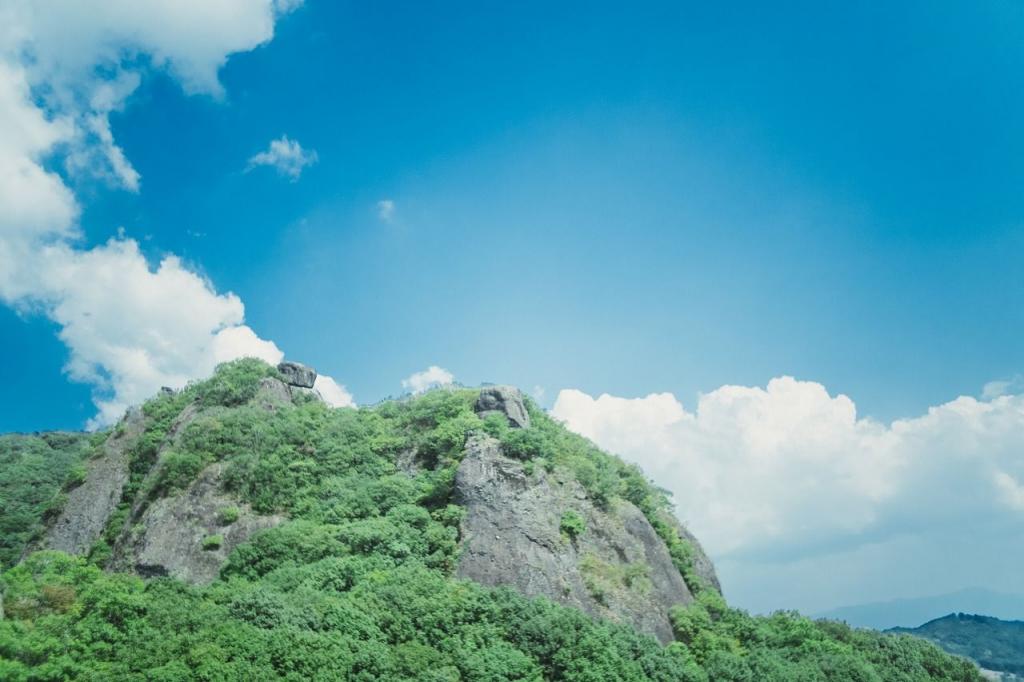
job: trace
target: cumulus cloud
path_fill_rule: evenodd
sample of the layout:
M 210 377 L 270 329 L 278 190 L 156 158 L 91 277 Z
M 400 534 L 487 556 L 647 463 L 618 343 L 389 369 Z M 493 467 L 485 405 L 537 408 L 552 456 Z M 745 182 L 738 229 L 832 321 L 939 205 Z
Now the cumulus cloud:
M 448 371 L 436 365 L 432 365 L 425 370 L 413 374 L 402 381 L 402 386 L 413 393 L 421 393 L 433 387 L 447 385 L 451 384 L 455 377 Z
M 700 397 L 693 413 L 668 392 L 633 399 L 602 395 L 596 398 L 576 390 L 561 390 L 551 413 L 572 429 L 641 466 L 660 485 L 674 492 L 678 515 L 691 526 L 717 560 L 734 568 L 751 589 L 759 566 L 798 564 L 858 552 L 889 563 L 891 584 L 899 582 L 892 576 L 936 572 L 930 564 L 955 537 L 964 542 L 986 536 L 994 538 L 992 546 L 1018 543 L 1024 519 L 1024 395 L 1003 395 L 985 400 L 963 397 L 929 409 L 927 414 L 886 424 L 858 416 L 853 401 L 845 395 L 831 396 L 823 385 L 782 376 L 761 387 L 724 386 Z M 948 575 L 949 587 L 965 587 L 982 581 L 980 564 L 1002 560 L 997 556 L 978 557 L 971 574 Z M 910 539 L 927 547 L 910 556 L 897 549 Z M 895 548 L 880 559 L 878 547 Z M 845 580 L 855 581 L 864 576 L 850 575 Z
M 343 385 L 339 385 L 334 379 L 329 376 L 323 375 L 318 375 L 314 384 L 314 388 L 328 405 L 332 407 L 350 407 L 355 405 L 354 398 Z
M 312 150 L 304 150 L 298 142 L 289 139 L 286 135 L 269 143 L 268 149 L 251 157 L 248 162 L 247 171 L 259 166 L 268 166 L 276 169 L 279 174 L 289 178 L 291 182 L 296 182 L 306 167 L 315 163 L 318 159 L 317 153 Z
M 382 222 L 389 223 L 393 221 L 395 210 L 395 204 L 393 200 L 389 199 L 382 199 L 376 203 L 378 217 Z
M 298 4 L 294 1 L 190 0 L 179 2 L 116 0 L 99 4 L 66 0 L 42 3 L 25 0 L 7 0 L 0 5 L 0 146 L 0 298 L 23 312 L 43 312 L 61 326 L 60 337 L 71 350 L 66 370 L 73 379 L 94 384 L 99 412 L 92 425 L 110 424 L 127 405 L 140 401 L 164 385 L 175 387 L 209 372 L 217 362 L 251 354 L 276 363 L 282 352 L 244 325 L 244 307 L 236 295 L 217 293 L 212 284 L 170 255 L 152 268 L 134 241 L 121 236 L 95 248 L 82 249 L 77 223 L 81 208 L 59 169 L 72 176 L 91 174 L 130 191 L 139 191 L 141 178 L 114 139 L 108 115 L 122 108 L 145 74 L 155 69 L 169 72 L 188 93 L 223 94 L 217 72 L 231 54 L 252 49 L 272 38 L 275 19 Z

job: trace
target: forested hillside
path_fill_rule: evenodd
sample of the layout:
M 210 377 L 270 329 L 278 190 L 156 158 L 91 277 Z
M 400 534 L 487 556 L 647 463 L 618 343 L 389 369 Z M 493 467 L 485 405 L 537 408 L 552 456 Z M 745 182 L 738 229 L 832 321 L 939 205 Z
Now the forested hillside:
M 1005 621 L 986 616 L 956 613 L 929 622 L 916 628 L 897 628 L 892 631 L 916 635 L 934 642 L 949 652 L 972 659 L 988 670 L 1010 673 L 1024 678 L 1024 621 Z
M 727 606 L 697 545 L 667 515 L 670 501 L 637 470 L 569 432 L 527 401 L 529 428 L 519 428 L 505 414 L 480 412 L 478 389 L 440 390 L 371 407 L 330 409 L 309 392 L 287 390 L 277 369 L 246 359 L 220 367 L 214 377 L 176 393 L 161 394 L 111 432 L 94 436 L 24 437 L 0 439 L 3 546 L 3 618 L 0 622 L 0 680 L 418 680 L 423 682 L 525 680 L 861 681 L 980 680 L 975 666 L 917 638 L 863 631 L 790 613 L 757 618 Z M 642 604 L 656 577 L 642 560 L 616 564 L 579 552 L 579 573 L 598 608 L 597 617 L 549 598 L 529 598 L 509 588 L 488 587 L 457 577 L 468 511 L 453 493 L 469 441 L 495 442 L 521 490 L 568 485 L 584 513 L 559 512 L 548 550 L 575 558 L 585 538 L 612 528 L 624 509 L 635 508 L 656 535 L 654 540 L 682 579 L 679 604 L 669 611 L 674 640 L 666 645 L 639 631 L 615 604 Z M 93 537 L 84 492 L 99 490 L 111 470 L 124 473 Z M 77 548 L 78 557 L 52 548 Z

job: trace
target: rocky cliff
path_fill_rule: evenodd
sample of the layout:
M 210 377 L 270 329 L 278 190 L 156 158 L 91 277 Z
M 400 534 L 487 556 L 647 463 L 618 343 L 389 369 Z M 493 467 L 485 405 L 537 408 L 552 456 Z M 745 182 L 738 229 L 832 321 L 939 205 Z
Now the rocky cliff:
M 668 611 L 673 607 L 690 603 L 694 598 L 663 541 L 644 514 L 631 502 L 620 498 L 603 508 L 592 500 L 570 471 L 559 466 L 550 471 L 504 455 L 500 441 L 483 434 L 470 436 L 456 474 L 453 500 L 467 511 L 461 527 L 461 552 L 457 575 L 491 586 L 508 585 L 529 596 L 543 596 L 602 618 L 626 622 L 666 643 L 674 638 Z M 489 387 L 482 389 L 475 407 L 479 415 L 503 414 L 512 428 L 529 429 L 531 423 L 520 391 L 511 387 Z M 717 590 L 718 582 L 712 566 L 698 546 L 693 547 L 700 571 Z
M 216 406 L 204 407 L 193 399 L 183 402 L 165 430 L 139 408 L 130 411 L 86 465 L 85 481 L 70 491 L 58 517 L 47 530 L 39 547 L 81 555 L 95 554 L 109 569 L 135 572 L 144 577 L 171 576 L 197 585 L 213 581 L 230 552 L 258 531 L 278 525 L 284 518 L 277 514 L 259 515 L 224 492 L 222 482 L 223 466 L 216 463 L 205 466 L 184 490 L 168 495 L 154 495 L 167 465 L 166 455 L 173 453 L 185 429 L 223 408 Z M 316 371 L 299 363 L 287 362 L 278 366 L 279 377 L 262 377 L 248 403 L 269 411 L 293 404 L 296 399 L 319 399 L 313 388 Z M 126 490 L 134 470 L 139 481 L 132 489 Z M 147 465 L 146 458 L 139 456 L 148 448 L 154 453 Z M 174 393 L 165 389 L 161 397 L 173 399 Z

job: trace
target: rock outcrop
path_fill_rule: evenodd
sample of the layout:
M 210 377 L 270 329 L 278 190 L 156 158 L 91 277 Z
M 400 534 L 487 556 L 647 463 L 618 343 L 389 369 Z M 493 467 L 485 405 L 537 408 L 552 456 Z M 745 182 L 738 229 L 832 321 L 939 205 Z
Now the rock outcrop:
M 297 362 L 286 361 L 280 363 L 277 368 L 284 378 L 285 382 L 291 386 L 313 389 L 317 375 L 316 370 L 312 368 Z
M 491 386 L 482 388 L 475 406 L 475 410 L 482 419 L 492 414 L 501 413 L 507 417 L 510 425 L 517 428 L 528 428 L 530 424 L 529 414 L 526 409 L 521 392 L 517 388 L 510 386 Z
M 214 580 L 231 550 L 251 537 L 255 532 L 278 525 L 284 517 L 255 515 L 246 505 L 241 505 L 221 491 L 222 464 L 215 464 L 206 468 L 183 493 L 153 501 L 119 543 L 112 568 L 133 571 L 145 577 L 171 576 L 193 584 L 205 584 Z
M 254 403 L 265 409 L 272 411 L 285 404 L 290 404 L 292 401 L 291 387 L 278 379 L 270 377 L 265 377 L 260 380 L 259 388 L 254 399 Z
M 129 450 L 145 429 L 145 420 L 141 410 L 135 409 L 127 414 L 118 428 L 106 441 L 99 456 L 87 462 L 87 473 L 84 481 L 68 493 L 66 501 L 58 517 L 48 530 L 42 542 L 43 547 L 73 554 L 86 554 L 103 532 L 109 518 L 121 500 L 123 489 L 129 477 Z
M 278 516 L 260 516 L 222 491 L 220 464 L 208 466 L 185 491 L 153 500 L 147 498 L 148 484 L 159 476 L 166 454 L 172 451 L 187 428 L 206 413 L 195 403 L 188 403 L 174 419 L 157 451 L 155 460 L 131 506 L 121 531 L 112 544 L 109 568 L 136 572 L 145 577 L 170 575 L 191 583 L 207 583 L 213 580 L 230 551 L 257 531 L 277 525 L 283 520 Z M 86 478 L 82 484 L 70 491 L 60 514 L 44 535 L 41 546 L 85 556 L 107 529 L 113 515 L 121 502 L 130 474 L 130 451 L 143 435 L 149 423 L 141 410 L 135 409 L 128 413 L 105 443 L 99 456 L 86 461 Z M 268 410 L 275 410 L 293 401 L 295 392 L 314 391 L 304 386 L 290 386 L 278 379 L 263 378 L 252 403 Z M 299 365 L 298 383 L 311 383 L 316 373 Z M 230 508 L 237 509 L 237 517 L 227 523 L 223 511 Z
M 467 509 L 461 529 L 462 553 L 456 574 L 488 586 L 508 585 L 529 596 L 542 596 L 604 618 L 626 622 L 666 643 L 674 639 L 668 609 L 694 600 L 671 558 L 665 545 L 641 511 L 627 501 L 619 500 L 607 511 L 597 508 L 588 498 L 584 489 L 567 471 L 528 470 L 522 462 L 503 456 L 499 442 L 487 436 L 475 436 L 467 442 L 465 456 L 455 474 L 454 500 Z M 583 524 L 575 524 L 567 531 L 566 519 L 581 519 Z

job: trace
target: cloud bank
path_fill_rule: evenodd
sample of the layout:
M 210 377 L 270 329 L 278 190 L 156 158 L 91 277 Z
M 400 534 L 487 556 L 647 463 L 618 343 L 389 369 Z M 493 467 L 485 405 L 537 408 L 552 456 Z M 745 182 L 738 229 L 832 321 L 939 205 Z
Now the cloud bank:
M 297 182 L 305 168 L 317 162 L 318 158 L 316 151 L 303 149 L 299 142 L 290 139 L 285 135 L 280 138 L 270 142 L 267 149 L 251 157 L 248 162 L 247 171 L 259 166 L 268 166 L 276 169 L 279 175 L 289 178 L 291 182 Z
M 77 222 L 81 210 L 69 183 L 81 176 L 92 176 L 129 191 L 139 191 L 143 180 L 113 138 L 108 115 L 121 108 L 146 74 L 156 69 L 170 73 L 187 92 L 222 97 L 218 71 L 232 53 L 250 50 L 272 38 L 275 19 L 300 3 L 269 0 L 184 0 L 179 2 L 120 0 L 94 4 L 63 0 L 45 3 L 9 0 L 0 7 L 0 150 L 0 300 L 26 313 L 42 312 L 61 326 L 60 337 L 71 350 L 66 370 L 72 379 L 93 383 L 98 414 L 92 425 L 111 424 L 129 404 L 139 402 L 163 385 L 179 387 L 189 379 L 209 373 L 216 363 L 249 354 L 276 363 L 283 354 L 273 343 L 259 338 L 244 322 L 244 307 L 236 295 L 218 293 L 210 282 L 170 255 L 152 268 L 132 239 L 118 238 L 90 249 L 82 248 Z
M 632 399 L 603 395 L 595 398 L 577 390 L 561 390 L 551 413 L 572 429 L 641 466 L 660 485 L 674 492 L 678 515 L 691 526 L 714 557 L 737 574 L 740 592 L 758 589 L 759 574 L 774 573 L 800 583 L 800 570 L 821 570 L 830 560 L 841 566 L 843 585 L 830 584 L 819 574 L 822 599 L 857 601 L 860 580 L 868 598 L 880 565 L 885 565 L 891 587 L 904 583 L 913 591 L 913 577 L 946 571 L 957 562 L 933 563 L 950 547 L 975 544 L 977 555 L 972 567 L 951 571 L 932 591 L 978 584 L 1004 561 L 1024 559 L 1018 545 L 1024 526 L 1024 395 L 1002 395 L 981 400 L 966 396 L 929 409 L 926 415 L 885 424 L 858 416 L 853 401 L 843 395 L 831 396 L 821 384 L 781 376 L 764 387 L 724 386 L 700 397 L 694 412 L 689 412 L 673 394 L 665 393 Z

